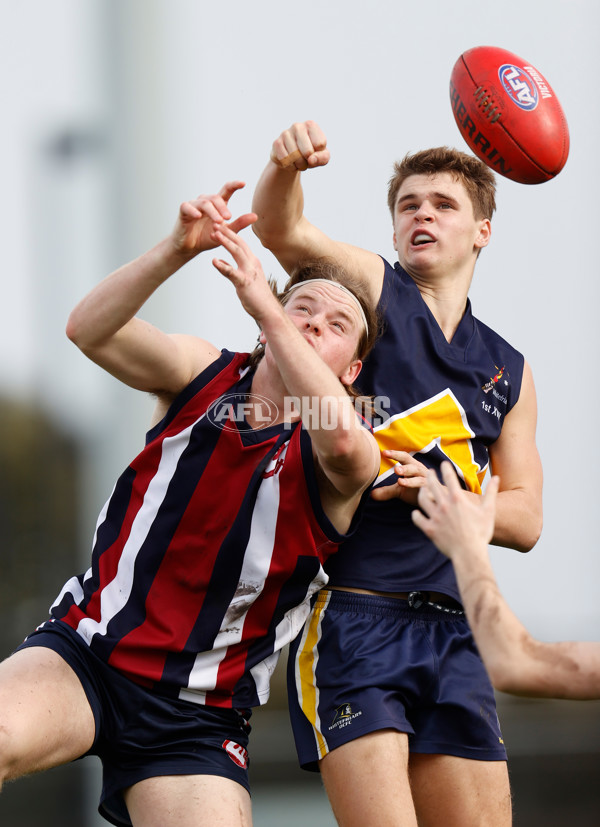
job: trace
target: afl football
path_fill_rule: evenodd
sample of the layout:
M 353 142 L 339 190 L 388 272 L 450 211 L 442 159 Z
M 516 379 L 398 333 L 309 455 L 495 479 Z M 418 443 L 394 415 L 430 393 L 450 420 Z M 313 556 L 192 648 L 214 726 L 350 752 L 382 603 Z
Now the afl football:
M 525 184 L 538 184 L 550 180 L 560 172 L 565 164 L 569 153 L 569 134 L 567 122 L 559 101 L 545 76 L 529 62 L 499 47 L 479 46 L 464 52 L 454 64 L 450 82 L 450 98 L 455 121 L 464 139 L 472 151 L 494 171 L 514 181 Z

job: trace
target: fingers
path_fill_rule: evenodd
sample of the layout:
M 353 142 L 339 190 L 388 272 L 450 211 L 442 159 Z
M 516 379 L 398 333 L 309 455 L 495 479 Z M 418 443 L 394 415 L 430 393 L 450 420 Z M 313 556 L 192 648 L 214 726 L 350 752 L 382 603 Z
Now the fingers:
M 230 278 L 236 272 L 232 265 L 225 261 L 221 259 L 215 259 L 211 260 L 213 265 L 224 277 Z
M 428 523 L 428 519 L 422 512 L 416 509 L 411 512 L 411 518 L 413 523 L 427 535 Z
M 410 481 L 423 483 L 424 478 L 427 472 L 427 467 L 413 458 L 410 454 L 406 454 L 397 460 L 393 468 L 395 475 L 408 483 Z M 399 454 L 402 452 L 396 452 Z
M 454 494 L 462 490 L 455 470 L 451 463 L 448 460 L 441 463 L 441 473 L 444 484 L 447 486 L 448 490 Z
M 240 260 L 244 257 L 248 258 L 254 257 L 250 249 L 244 240 L 232 229 L 224 224 L 219 224 L 214 227 L 212 235 L 213 239 L 219 244 L 223 246 L 234 258 L 239 266 Z
M 233 193 L 245 187 L 245 182 L 238 180 L 234 180 L 236 181 L 228 182 L 220 189 L 219 196 L 227 203 L 233 194 Z
M 383 485 L 373 489 L 371 493 L 371 498 L 381 502 L 393 499 L 401 499 L 401 491 L 394 485 Z
M 245 183 L 241 181 L 232 181 L 225 184 L 217 194 L 205 195 L 201 195 L 194 199 L 182 204 L 180 210 L 182 217 L 192 220 L 200 219 L 204 217 L 208 218 L 217 223 L 229 220 L 231 217 L 231 212 L 228 206 L 228 202 L 234 192 L 244 187 Z
M 404 451 L 387 449 L 381 452 L 384 457 L 397 463 L 393 466 L 393 470 L 398 479 L 398 484 L 413 488 L 418 488 L 424 484 L 427 471 L 427 467 L 422 463 L 415 460 L 412 454 Z
M 374 488 L 371 493 L 371 497 L 375 500 L 380 501 L 386 501 L 394 499 L 399 499 L 405 503 L 416 504 L 417 500 L 417 494 L 421 489 L 422 479 L 418 482 L 400 480 L 393 484 L 384 485 Z
M 382 452 L 385 457 L 400 463 L 406 463 L 412 461 L 413 455 L 405 451 L 387 449 Z
M 277 165 L 283 168 L 294 166 L 298 170 L 305 170 L 310 167 L 322 166 L 328 163 L 330 156 L 325 135 L 317 124 L 313 121 L 308 121 L 301 123 L 296 123 L 277 138 L 273 144 L 271 155 L 271 160 Z
M 233 232 L 238 233 L 253 223 L 257 220 L 257 215 L 254 213 L 249 213 L 241 216 L 232 221 L 227 225 Z
M 439 507 L 446 494 L 445 489 L 439 481 L 434 470 L 430 469 L 427 473 L 426 484 L 419 490 L 418 499 L 418 505 L 429 517 L 434 507 Z
M 274 162 L 283 168 L 287 168 L 293 164 L 297 161 L 299 161 L 303 158 L 302 154 L 299 149 L 295 149 L 283 159 L 273 158 Z
M 262 268 L 260 262 L 243 239 L 230 227 L 220 223 L 214 227 L 211 238 L 226 249 L 234 259 L 238 269 L 220 259 L 214 259 L 213 264 L 220 273 L 231 280 L 238 276 L 242 277 L 244 274 L 250 276 L 262 275 Z
M 484 501 L 484 507 L 495 515 L 497 495 L 499 488 L 500 480 L 499 476 L 495 475 L 490 478 L 483 497 Z

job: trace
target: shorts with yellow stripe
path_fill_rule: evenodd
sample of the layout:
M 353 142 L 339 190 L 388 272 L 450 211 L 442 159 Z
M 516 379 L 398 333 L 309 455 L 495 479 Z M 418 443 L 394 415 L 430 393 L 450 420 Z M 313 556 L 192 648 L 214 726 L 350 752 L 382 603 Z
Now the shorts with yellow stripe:
M 325 589 L 317 595 L 303 631 L 291 645 L 288 663 L 288 691 L 291 721 L 300 764 L 305 769 L 318 771 L 318 761 L 330 751 L 365 734 L 389 728 L 408 734 L 410 752 L 444 754 L 486 761 L 507 760 L 496 710 L 493 689 L 477 650 L 466 619 L 429 606 L 411 608 L 406 600 Z

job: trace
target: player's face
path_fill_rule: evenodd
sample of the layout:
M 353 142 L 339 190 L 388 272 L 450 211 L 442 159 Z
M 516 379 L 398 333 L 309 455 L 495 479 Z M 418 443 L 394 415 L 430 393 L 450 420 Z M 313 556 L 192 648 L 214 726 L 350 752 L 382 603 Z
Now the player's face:
M 403 182 L 397 194 L 394 221 L 394 244 L 400 263 L 411 275 L 422 276 L 443 274 L 443 272 L 466 269 L 472 272 L 479 249 L 487 245 L 492 227 L 488 219 L 475 220 L 472 203 L 463 184 L 450 173 L 445 172 L 432 175 L 412 175 Z
M 285 306 L 285 311 L 310 344 L 344 384 L 352 384 L 360 370 L 361 362 L 355 358 L 360 337 L 363 331 L 363 324 L 356 303 L 352 297 L 334 285 L 309 283 L 294 290 Z

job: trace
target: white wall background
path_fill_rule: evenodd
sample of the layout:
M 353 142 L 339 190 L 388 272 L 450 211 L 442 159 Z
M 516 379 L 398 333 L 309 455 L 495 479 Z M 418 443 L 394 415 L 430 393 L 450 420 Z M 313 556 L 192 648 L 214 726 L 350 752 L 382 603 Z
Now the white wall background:
M 252 191 L 277 134 L 295 120 L 316 119 L 326 132 L 333 157 L 328 167 L 304 175 L 308 216 L 332 236 L 394 257 L 385 190 L 393 161 L 407 152 L 444 143 L 467 149 L 455 125 L 448 98 L 448 79 L 459 53 L 476 45 L 501 45 L 531 62 L 548 77 L 564 108 L 571 130 L 571 155 L 563 172 L 552 182 L 530 188 L 500 178 L 493 241 L 478 263 L 472 294 L 475 313 L 523 351 L 533 368 L 539 403 L 538 442 L 545 470 L 545 529 L 541 540 L 530 555 L 494 549 L 494 566 L 511 605 L 537 636 L 547 639 L 600 637 L 597 477 L 599 460 L 597 363 L 599 356 L 597 233 L 598 170 L 595 143 L 600 124 L 597 94 L 599 9 L 595 0 L 506 1 L 500 4 L 437 0 L 421 5 L 388 0 L 308 0 L 295 6 L 266 0 L 212 4 L 196 0 L 0 0 L 0 88 L 4 109 L 0 141 L 3 323 L 0 327 L 0 394 L 36 399 L 87 440 L 90 461 L 89 504 L 83 553 L 87 554 L 94 519 L 113 480 L 141 444 L 152 402 L 120 386 L 83 358 L 63 334 L 69 310 L 94 283 L 122 262 L 144 251 L 170 230 L 181 200 L 218 189 L 225 180 L 240 176 L 248 187 L 231 205 L 240 212 L 249 210 Z M 150 301 L 145 316 L 166 329 L 198 333 L 221 347 L 251 348 L 256 328 L 236 305 L 231 286 L 220 279 L 207 256 L 192 263 Z M 263 254 L 266 270 L 282 275 L 273 257 Z

